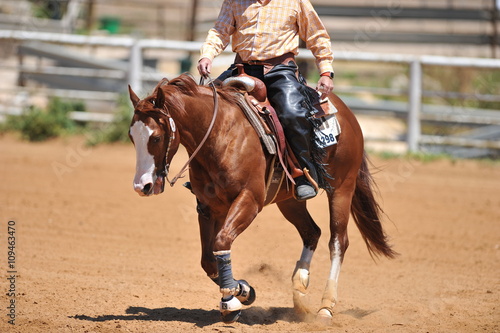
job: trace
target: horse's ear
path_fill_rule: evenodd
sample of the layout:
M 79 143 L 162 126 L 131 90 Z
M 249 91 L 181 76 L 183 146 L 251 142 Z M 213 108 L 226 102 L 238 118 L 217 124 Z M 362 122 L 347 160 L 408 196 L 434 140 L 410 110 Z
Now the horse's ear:
M 165 95 L 161 86 L 159 86 L 156 91 L 156 97 L 155 106 L 160 109 L 163 109 L 165 104 Z
M 140 99 L 132 89 L 130 85 L 128 85 L 128 87 L 130 99 L 135 108 L 140 100 Z

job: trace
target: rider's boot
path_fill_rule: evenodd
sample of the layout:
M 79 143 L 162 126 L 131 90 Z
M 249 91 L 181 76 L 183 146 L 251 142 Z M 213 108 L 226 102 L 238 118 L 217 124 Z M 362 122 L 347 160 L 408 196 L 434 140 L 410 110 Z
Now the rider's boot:
M 305 176 L 301 176 L 294 179 L 296 183 L 296 192 L 295 194 L 298 201 L 302 201 L 310 199 L 315 197 L 317 193 L 315 189 L 312 185 L 306 178 Z

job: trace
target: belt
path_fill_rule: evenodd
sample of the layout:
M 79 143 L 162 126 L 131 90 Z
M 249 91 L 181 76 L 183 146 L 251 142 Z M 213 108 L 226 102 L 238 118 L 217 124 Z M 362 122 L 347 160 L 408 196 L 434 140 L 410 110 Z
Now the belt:
M 236 54 L 235 60 L 234 63 L 237 64 L 260 65 L 268 65 L 275 66 L 281 64 L 287 64 L 291 61 L 295 62 L 295 55 L 291 52 L 289 52 L 277 57 L 264 60 L 253 60 L 243 61 L 239 54 Z

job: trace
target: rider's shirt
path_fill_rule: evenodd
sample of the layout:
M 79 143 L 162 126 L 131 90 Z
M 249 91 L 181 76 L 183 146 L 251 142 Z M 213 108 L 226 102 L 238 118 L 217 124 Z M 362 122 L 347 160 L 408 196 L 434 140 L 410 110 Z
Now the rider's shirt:
M 219 16 L 214 26 L 209 32 L 206 40 L 201 49 L 201 58 L 208 58 L 212 60 L 226 48 L 232 39 L 232 50 L 240 55 L 241 59 L 245 62 L 251 60 L 265 60 L 277 57 L 289 52 L 298 55 L 299 37 L 306 42 L 306 46 L 316 58 L 316 63 L 320 73 L 333 71 L 332 65 L 333 57 L 329 35 L 309 0 L 224 0 Z

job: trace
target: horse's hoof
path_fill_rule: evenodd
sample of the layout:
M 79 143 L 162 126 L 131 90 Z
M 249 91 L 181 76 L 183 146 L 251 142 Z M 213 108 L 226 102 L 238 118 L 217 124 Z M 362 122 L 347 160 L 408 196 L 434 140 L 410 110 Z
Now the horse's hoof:
M 305 294 L 299 291 L 295 290 L 293 292 L 293 298 L 294 310 L 296 314 L 302 316 L 307 315 L 312 312 L 308 309 L 308 308 L 304 302 Z
M 243 280 L 237 280 L 240 285 L 241 291 L 239 295 L 235 297 L 237 297 L 243 305 L 250 305 L 254 302 L 256 298 L 256 294 L 254 288 L 249 285 L 247 281 Z
M 222 321 L 226 324 L 230 324 L 235 322 L 240 318 L 241 314 L 241 310 L 238 310 L 236 311 L 221 313 L 221 317 Z
M 249 296 L 247 300 L 241 303 L 245 305 L 250 305 L 255 301 L 256 297 L 256 293 L 254 288 L 250 286 Z
M 331 325 L 332 319 L 333 319 L 333 315 L 331 311 L 330 310 L 326 308 L 323 308 L 319 310 L 316 317 L 316 320 L 320 323 L 324 325 Z

